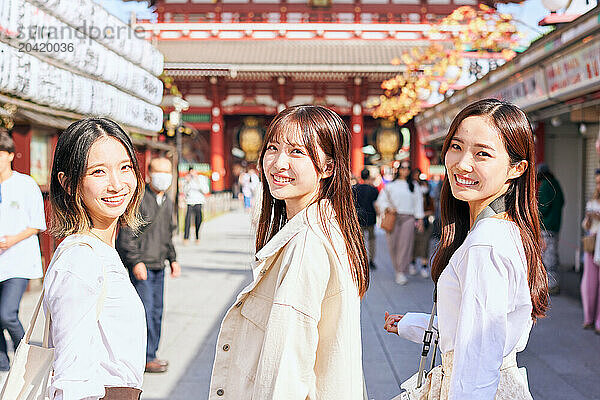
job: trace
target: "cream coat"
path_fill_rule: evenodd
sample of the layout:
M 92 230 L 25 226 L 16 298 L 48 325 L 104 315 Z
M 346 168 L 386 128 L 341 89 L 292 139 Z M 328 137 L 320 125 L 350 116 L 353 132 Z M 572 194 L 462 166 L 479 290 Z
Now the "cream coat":
M 290 400 L 319 399 L 344 400 L 363 399 L 360 316 L 360 299 L 351 275 L 349 262 L 343 238 L 328 202 L 322 202 L 321 209 L 327 211 L 331 242 L 327 237 L 320 223 L 316 205 L 312 205 L 295 216 L 257 253 L 253 269 L 254 280 L 238 296 L 236 301 L 226 314 L 218 337 L 209 395 L 210 400 L 230 399 L 235 400 Z

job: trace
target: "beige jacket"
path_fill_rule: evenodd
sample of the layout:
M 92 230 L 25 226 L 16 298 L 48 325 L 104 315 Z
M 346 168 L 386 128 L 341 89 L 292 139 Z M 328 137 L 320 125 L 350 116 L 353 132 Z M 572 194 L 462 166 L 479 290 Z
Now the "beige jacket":
M 321 209 L 328 212 L 328 224 L 332 241 L 328 240 L 319 221 L 316 205 L 312 205 L 295 216 L 257 253 L 253 267 L 254 281 L 239 294 L 235 303 L 225 315 L 218 338 L 208 400 L 256 400 L 319 399 L 344 400 L 363 399 L 360 316 L 360 299 L 351 275 L 345 244 L 329 203 L 323 201 Z

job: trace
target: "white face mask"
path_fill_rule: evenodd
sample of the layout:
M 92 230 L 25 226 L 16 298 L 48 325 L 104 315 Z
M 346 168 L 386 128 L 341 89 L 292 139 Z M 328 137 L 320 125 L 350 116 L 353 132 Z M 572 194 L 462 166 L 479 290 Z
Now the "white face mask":
M 155 172 L 150 175 L 151 179 L 151 183 L 154 188 L 161 192 L 167 190 L 170 186 L 172 182 L 172 174 L 168 173 L 163 173 Z

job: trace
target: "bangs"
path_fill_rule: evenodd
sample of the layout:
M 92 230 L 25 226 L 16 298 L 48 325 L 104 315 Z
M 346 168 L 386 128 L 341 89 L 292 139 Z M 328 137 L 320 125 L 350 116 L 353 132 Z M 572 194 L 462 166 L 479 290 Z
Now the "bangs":
M 287 118 L 288 120 L 280 123 L 273 127 L 270 137 L 267 138 L 267 142 L 285 143 L 291 146 L 308 147 L 311 141 L 311 135 L 303 129 L 299 121 L 294 118 Z

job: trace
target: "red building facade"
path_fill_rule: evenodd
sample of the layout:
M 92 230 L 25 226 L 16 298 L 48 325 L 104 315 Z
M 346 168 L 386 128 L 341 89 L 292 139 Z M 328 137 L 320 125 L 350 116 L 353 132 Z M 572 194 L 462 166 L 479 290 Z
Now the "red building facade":
M 289 106 L 301 104 L 319 104 L 331 108 L 343 117 L 352 132 L 352 172 L 357 176 L 365 164 L 384 163 L 409 156 L 415 165 L 427 170 L 428 162 L 412 123 L 407 124 L 408 134 L 401 133 L 401 128 L 372 118 L 372 106 L 382 93 L 381 82 L 394 76 L 403 70 L 403 65 L 391 65 L 392 60 L 411 48 L 428 46 L 432 39 L 430 32 L 431 24 L 440 20 L 461 5 L 477 5 L 473 0 L 235 0 L 156 0 L 157 22 L 138 21 L 137 25 L 146 30 L 148 37 L 165 56 L 165 73 L 170 76 L 190 107 L 183 115 L 184 123 L 195 130 L 196 152 L 187 152 L 192 161 L 208 163 L 213 173 L 213 190 L 228 190 L 235 180 L 235 165 L 255 162 L 265 128 L 277 112 Z M 451 31 L 437 35 L 436 40 L 449 41 Z M 172 109 L 168 93 L 162 102 L 168 112 Z

